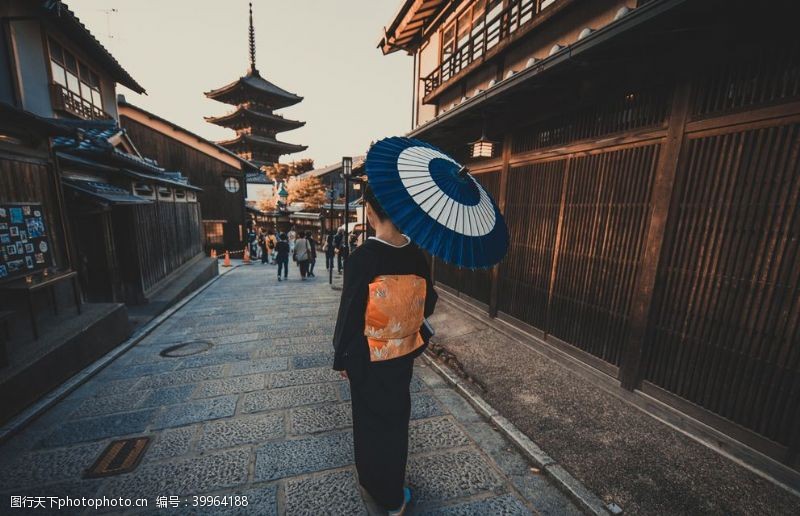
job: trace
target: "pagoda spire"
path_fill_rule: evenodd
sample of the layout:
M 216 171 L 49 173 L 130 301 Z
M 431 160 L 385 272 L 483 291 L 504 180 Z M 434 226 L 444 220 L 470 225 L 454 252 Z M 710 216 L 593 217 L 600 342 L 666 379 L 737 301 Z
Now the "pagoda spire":
M 256 61 L 255 34 L 253 20 L 252 1 L 249 4 L 249 45 L 250 67 L 250 73 L 257 73 L 256 65 Z
M 304 99 L 279 87 L 261 76 L 256 67 L 255 29 L 254 30 L 252 1 L 249 1 L 249 69 L 247 74 L 222 87 L 205 93 L 206 97 L 227 104 L 236 106 L 235 111 L 221 116 L 205 117 L 208 122 L 232 129 L 236 132 L 236 137 L 216 143 L 258 166 L 279 162 L 280 156 L 306 150 L 307 146 L 294 144 L 278 140 L 276 134 L 304 126 L 304 122 L 287 119 L 273 111 L 300 103 Z

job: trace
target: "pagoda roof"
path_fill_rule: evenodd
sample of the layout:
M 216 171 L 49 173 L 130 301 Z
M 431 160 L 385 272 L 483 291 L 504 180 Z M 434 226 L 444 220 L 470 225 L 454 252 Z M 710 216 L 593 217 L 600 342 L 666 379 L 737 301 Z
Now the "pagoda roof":
M 298 128 L 304 126 L 305 122 L 287 119 L 281 116 L 256 110 L 242 106 L 239 106 L 234 112 L 219 116 L 204 117 L 207 122 L 226 127 L 236 126 L 238 122 L 258 121 L 263 124 L 282 131 Z M 252 125 L 250 122 L 243 125 Z
M 276 108 L 286 107 L 301 102 L 303 98 L 287 91 L 264 79 L 257 70 L 251 69 L 246 75 L 227 85 L 205 93 L 208 98 L 229 104 L 239 104 L 255 100 Z
M 304 145 L 300 145 L 283 142 L 267 136 L 248 134 L 242 134 L 232 139 L 218 142 L 218 144 L 227 148 L 232 149 L 238 147 L 268 148 L 288 153 L 298 152 L 306 150 L 308 147 Z

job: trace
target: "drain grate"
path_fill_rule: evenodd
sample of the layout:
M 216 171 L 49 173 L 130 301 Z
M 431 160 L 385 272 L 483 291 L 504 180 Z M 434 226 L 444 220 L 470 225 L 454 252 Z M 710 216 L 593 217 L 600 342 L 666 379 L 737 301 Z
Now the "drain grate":
M 160 352 L 160 356 L 165 357 L 185 357 L 201 353 L 209 350 L 213 345 L 210 341 L 192 341 L 186 342 L 166 348 Z
M 83 478 L 96 478 L 116 475 L 129 472 L 137 467 L 148 446 L 150 441 L 150 437 L 138 437 L 114 441 L 111 442 L 101 454 L 92 466 L 84 472 Z

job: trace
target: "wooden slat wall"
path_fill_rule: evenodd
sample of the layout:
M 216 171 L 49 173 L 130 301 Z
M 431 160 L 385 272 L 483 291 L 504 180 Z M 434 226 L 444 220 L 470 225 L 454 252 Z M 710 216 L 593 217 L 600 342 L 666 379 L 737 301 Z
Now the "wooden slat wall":
M 508 253 L 501 265 L 498 277 L 499 282 L 498 309 L 540 329 L 547 329 L 547 311 L 556 238 L 558 227 L 566 164 L 567 160 L 562 159 L 538 164 L 512 168 L 509 172 L 505 217 L 509 228 L 510 243 Z
M 477 270 L 463 269 L 443 262 L 437 258 L 435 262 L 435 281 L 442 283 L 464 295 L 488 305 L 491 287 L 491 269 Z M 487 190 L 494 200 L 499 197 L 500 180 L 500 171 L 494 171 L 474 175 L 475 179 Z
M 149 205 L 138 205 L 133 208 L 136 213 L 135 219 L 137 223 L 135 227 L 142 278 L 142 288 L 145 292 L 153 287 L 162 279 L 202 251 L 202 242 L 199 203 L 185 203 L 157 202 Z M 179 232 L 178 228 L 188 228 Z
M 680 169 L 674 197 L 676 203 L 668 229 L 668 253 L 659 283 L 657 318 L 651 319 L 651 345 L 648 351 L 646 379 L 663 388 L 786 446 L 800 427 L 800 207 L 800 162 L 800 125 L 791 124 L 689 139 L 686 165 Z
M 548 333 L 612 364 L 619 365 L 622 345 L 628 330 L 627 324 L 634 282 L 639 266 L 649 214 L 651 188 L 658 156 L 658 145 L 651 145 L 570 158 L 568 178 L 563 201 L 563 221 L 556 258 L 557 262 L 548 311 Z

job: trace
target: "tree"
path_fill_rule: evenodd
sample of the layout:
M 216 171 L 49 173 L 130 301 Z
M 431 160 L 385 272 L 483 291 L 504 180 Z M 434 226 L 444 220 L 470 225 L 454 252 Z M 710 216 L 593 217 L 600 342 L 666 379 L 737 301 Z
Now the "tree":
M 313 210 L 318 210 L 325 202 L 325 188 L 321 181 L 316 177 L 312 177 L 301 179 L 292 176 L 286 183 L 286 187 L 289 195 L 287 201 L 290 205 L 295 202 L 300 203 L 305 203 L 304 211 Z M 257 201 L 257 207 L 264 211 L 271 211 L 276 208 L 276 204 L 279 199 L 277 190 L 281 187 L 276 183 L 276 193 L 271 197 L 266 197 Z
M 311 177 L 302 179 L 292 178 L 287 185 L 287 189 L 289 193 L 288 202 L 302 202 L 306 205 L 305 210 L 317 210 L 324 204 L 326 199 L 324 186 L 318 177 Z
M 266 174 L 276 182 L 282 182 L 287 180 L 290 178 L 314 169 L 314 163 L 313 159 L 303 159 L 287 163 L 275 163 L 271 165 L 265 165 L 262 169 Z

